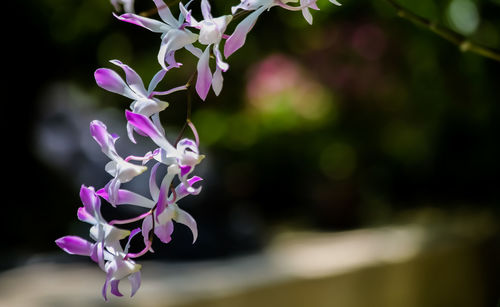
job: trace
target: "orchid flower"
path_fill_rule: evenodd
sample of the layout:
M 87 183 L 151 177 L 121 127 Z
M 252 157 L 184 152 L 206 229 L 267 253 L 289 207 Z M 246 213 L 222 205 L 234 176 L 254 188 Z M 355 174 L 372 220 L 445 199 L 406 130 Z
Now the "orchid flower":
M 166 70 L 161 70 L 152 78 L 147 91 L 142 80 L 138 73 L 127 65 L 118 60 L 109 61 L 123 69 L 125 73 L 126 81 L 123 80 L 119 74 L 112 70 L 107 68 L 100 68 L 95 71 L 94 76 L 98 86 L 108 91 L 122 95 L 133 100 L 129 108 L 135 113 L 141 114 L 148 117 L 152 117 L 156 124 L 158 124 L 159 118 L 158 113 L 168 107 L 168 103 L 153 97 L 157 95 L 167 95 L 177 91 L 187 89 L 186 85 L 176 87 L 166 91 L 154 91 L 158 84 L 165 77 Z M 134 143 L 136 143 L 133 134 L 133 128 L 129 125 L 127 125 L 128 138 Z
M 250 11 L 255 11 L 250 14 L 238 24 L 233 33 L 226 41 L 224 48 L 224 57 L 228 57 L 244 45 L 248 32 L 252 29 L 260 15 L 267 10 L 274 6 L 280 6 L 288 10 L 296 11 L 301 10 L 304 17 L 308 23 L 312 24 L 312 16 L 309 11 L 309 8 L 316 10 L 319 10 L 316 4 L 316 0 L 300 0 L 300 6 L 291 6 L 286 3 L 292 2 L 296 2 L 296 0 L 241 0 L 240 4 L 231 8 L 233 15 L 235 14 L 238 9 Z M 328 0 L 332 3 L 340 6 L 341 4 L 335 0 Z
M 167 71 L 170 67 L 178 67 L 182 64 L 176 62 L 175 57 L 175 51 L 183 48 L 196 53 L 192 44 L 198 39 L 198 35 L 191 32 L 185 28 L 183 16 L 181 15 L 179 19 L 174 18 L 170 10 L 163 0 L 153 0 L 157 8 L 161 21 L 134 14 L 127 13 L 119 16 L 115 15 L 119 20 L 131 23 L 145 28 L 156 33 L 161 33 L 161 38 L 162 40 L 157 58 L 160 65 Z
M 150 137 L 153 142 L 160 147 L 160 150 L 155 152 L 151 156 L 158 161 L 164 164 L 169 165 L 175 164 L 179 166 L 179 179 L 186 184 L 187 176 L 189 174 L 193 171 L 196 165 L 200 163 L 204 156 L 199 154 L 198 147 L 198 142 L 185 138 L 179 141 L 176 147 L 170 144 L 166 138 L 163 131 L 159 130 L 147 117 L 126 110 L 126 117 L 129 123 L 142 133 Z M 196 130 L 194 130 L 196 138 L 197 137 Z
M 134 0 L 111 0 L 111 3 L 114 7 L 117 12 L 121 11 L 123 7 L 123 10 L 124 12 L 129 13 L 134 13 Z
M 106 164 L 105 169 L 110 175 L 114 177 L 106 186 L 110 195 L 110 202 L 114 207 L 116 200 L 116 192 L 119 188 L 121 184 L 131 181 L 135 177 L 147 170 L 147 167 L 133 164 L 120 157 L 116 151 L 115 146 L 115 141 L 119 138 L 117 135 L 108 133 L 107 128 L 103 123 L 97 120 L 93 120 L 90 125 L 91 134 L 101 148 L 102 152 L 112 160 Z
M 78 209 L 78 219 L 93 225 L 90 230 L 90 237 L 97 242 L 94 247 L 94 251 L 91 256 L 94 261 L 98 263 L 101 268 L 104 269 L 103 259 L 103 251 L 105 246 L 117 246 L 119 241 L 129 235 L 131 231 L 119 229 L 107 223 L 102 216 L 100 211 L 101 205 L 100 198 L 96 195 L 93 187 L 86 187 L 82 185 L 80 192 L 80 197 L 84 206 Z
M 141 272 L 140 274 L 141 265 L 137 264 L 133 260 L 129 259 L 135 256 L 132 254 L 128 253 L 131 239 L 141 230 L 136 228 L 130 235 L 124 250 L 119 244 L 114 246 L 107 246 L 105 257 L 107 261 L 104 270 L 106 273 L 106 279 L 102 290 L 102 294 L 105 300 L 107 300 L 107 292 L 108 286 L 111 286 L 111 293 L 117 296 L 123 296 L 119 289 L 119 283 L 123 278 L 127 277 L 131 285 L 131 297 L 136 293 L 140 286 L 141 282 Z
M 102 268 L 106 273 L 106 279 L 102 290 L 102 294 L 105 300 L 107 300 L 107 290 L 109 285 L 111 285 L 111 293 L 117 296 L 122 296 L 118 289 L 118 285 L 120 280 L 127 276 L 132 286 L 131 297 L 135 294 L 139 288 L 141 283 L 141 277 L 140 273 L 141 265 L 137 264 L 132 260 L 127 257 L 127 252 L 122 249 L 120 245 L 117 245 L 113 247 L 106 246 L 106 249 L 102 251 L 105 262 Z M 66 236 L 56 240 L 56 244 L 67 253 L 72 254 L 93 257 L 94 249 L 95 244 L 77 236 Z M 128 250 L 128 244 L 126 248 Z
M 222 72 L 228 71 L 229 65 L 223 61 L 219 46 L 228 24 L 232 19 L 232 15 L 226 15 L 215 18 L 211 15 L 211 8 L 208 0 L 201 0 L 201 9 L 204 20 L 198 22 L 184 6 L 180 3 L 181 12 L 184 16 L 188 25 L 200 30 L 198 40 L 202 44 L 206 46 L 205 50 L 196 54 L 199 59 L 197 66 L 197 77 L 196 90 L 201 99 L 205 100 L 211 86 L 217 96 L 222 90 L 223 81 Z M 210 50 L 212 50 L 216 60 L 216 69 L 213 76 L 209 66 Z
M 169 196 L 168 193 L 174 177 L 180 171 L 177 165 L 172 165 L 168 167 L 167 172 L 159 188 L 156 182 L 156 174 L 159 162 L 152 168 L 149 182 L 150 192 L 152 199 L 147 198 L 134 192 L 122 189 L 118 191 L 117 205 L 133 205 L 145 208 L 150 209 L 147 213 L 143 214 L 138 217 L 123 221 L 114 221 L 114 223 L 127 223 L 143 219 L 142 229 L 145 245 L 149 248 L 151 245 L 149 234 L 154 225 L 154 234 L 164 243 L 170 242 L 174 226 L 172 220 L 185 225 L 191 230 L 193 236 L 193 243 L 196 241 L 198 232 L 196 222 L 190 214 L 178 207 L 177 202 L 188 195 L 196 195 L 200 193 L 201 187 L 195 188 L 191 185 L 203 179 L 197 176 L 195 176 L 187 180 L 187 185 L 181 182 L 173 191 Z M 101 189 L 96 193 L 105 199 L 110 199 L 106 189 Z M 153 223 L 153 216 L 155 220 Z
M 152 250 L 154 236 L 164 243 L 171 241 L 175 223 L 183 224 L 191 231 L 194 244 L 198 236 L 197 222 L 190 214 L 179 207 L 178 202 L 188 195 L 198 195 L 202 188 L 193 186 L 203 179 L 191 174 L 204 157 L 199 151 L 199 137 L 194 125 L 190 120 L 190 107 L 188 103 L 188 118 L 186 122 L 193 132 L 194 140 L 188 138 L 178 139 L 175 144 L 169 142 L 160 120 L 160 112 L 168 108 L 168 103 L 155 97 L 189 89 L 189 83 L 162 92 L 155 89 L 171 68 L 182 66 L 175 60 L 175 52 L 184 48 L 197 57 L 197 68 L 196 93 L 205 101 L 211 87 L 218 97 L 223 87 L 223 73 L 230 69 L 225 59 L 244 45 L 247 36 L 262 13 L 276 6 L 293 11 L 300 11 L 308 23 L 312 24 L 313 19 L 310 10 L 319 10 L 315 0 L 241 0 L 239 4 L 231 8 L 232 15 L 212 16 L 209 0 L 201 0 L 202 20 L 196 20 L 188 7 L 192 0 L 185 5 L 179 2 L 180 15 L 176 19 L 163 0 L 153 0 L 161 21 L 134 14 L 134 0 L 110 0 L 116 11 L 125 11 L 122 15 L 113 14 L 117 19 L 140 26 L 161 35 L 161 43 L 157 58 L 161 68 L 155 75 L 146 88 L 139 74 L 129 66 L 118 60 L 109 61 L 124 71 L 124 79 L 113 69 L 100 68 L 95 71 L 94 76 L 98 86 L 131 99 L 130 110 L 125 111 L 127 122 L 127 133 L 130 140 L 135 143 L 134 132 L 150 138 L 157 147 L 143 156 L 129 156 L 122 158 L 117 152 L 115 144 L 119 136 L 108 132 L 106 125 L 97 119 L 90 123 L 90 133 L 110 161 L 105 165 L 105 169 L 113 178 L 102 188 L 97 191 L 92 187 L 81 185 L 80 196 L 83 206 L 78 208 L 77 215 L 79 220 L 91 225 L 89 232 L 90 241 L 77 236 L 65 236 L 56 240 L 56 244 L 67 253 L 90 257 L 107 274 L 101 293 L 106 301 L 109 291 L 116 296 L 123 296 L 119 288 L 120 281 L 127 277 L 131 285 L 131 297 L 137 292 L 141 283 L 141 266 L 133 260 Z M 130 205 L 146 209 L 140 215 L 122 220 L 105 220 L 101 213 L 101 197 L 113 206 Z M 149 177 L 150 198 L 122 188 L 122 183 L 126 183 L 147 170 L 146 163 L 151 160 L 156 160 Z M 251 12 L 237 25 L 230 37 L 224 32 L 239 9 Z M 138 252 L 129 252 L 131 240 L 140 232 L 145 246 Z M 134 223 L 140 221 L 142 226 L 131 231 L 122 229 L 114 225 Z M 163 163 L 167 170 L 161 181 L 157 178 L 158 169 Z M 212 74 L 210 64 L 212 54 L 215 59 L 215 70 Z M 222 39 L 226 39 L 223 55 L 220 50 Z M 132 164 L 131 160 L 142 161 L 142 165 Z M 202 49 L 195 47 L 194 42 L 203 45 Z M 121 241 L 128 237 L 127 242 L 123 247 Z M 328 0 L 333 4 L 340 5 L 336 0 Z M 193 28 L 200 32 L 194 33 L 187 28 Z
M 103 290 L 103 297 L 107 299 L 106 294 L 109 282 L 112 288 L 111 292 L 116 295 L 121 296 L 121 294 L 118 290 L 118 284 L 121 279 L 128 276 L 132 286 L 132 297 L 140 286 L 140 266 L 128 258 L 128 249 L 130 245 L 130 240 L 138 231 L 131 233 L 131 231 L 119 229 L 107 223 L 103 218 L 100 211 L 101 204 L 100 199 L 95 192 L 94 188 L 82 186 L 80 190 L 80 197 L 84 206 L 78 209 L 78 219 L 93 225 L 90 230 L 90 237 L 97 242 L 93 243 L 77 236 L 66 236 L 56 240 L 56 244 L 66 252 L 72 254 L 87 256 L 100 265 L 98 266 L 107 273 L 106 281 Z M 124 251 L 122 248 L 119 241 L 127 237 L 129 235 L 129 240 Z

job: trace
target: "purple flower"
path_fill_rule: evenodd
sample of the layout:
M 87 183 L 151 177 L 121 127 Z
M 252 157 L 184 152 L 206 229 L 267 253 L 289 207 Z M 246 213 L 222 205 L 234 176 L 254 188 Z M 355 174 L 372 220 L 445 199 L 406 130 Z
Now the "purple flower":
M 120 245 L 116 245 L 114 246 L 106 246 L 106 248 L 101 250 L 102 254 L 103 264 L 99 266 L 106 272 L 106 279 L 102 290 L 102 294 L 105 300 L 107 300 L 107 290 L 110 285 L 111 287 L 111 293 L 117 296 L 122 296 L 118 288 L 119 283 L 123 278 L 127 277 L 132 285 L 131 297 L 135 294 L 139 288 L 141 283 L 141 277 L 140 273 L 141 265 L 137 264 L 132 260 L 127 257 L 127 253 L 123 251 Z M 56 244 L 67 253 L 71 254 L 94 257 L 96 243 L 92 243 L 84 239 L 77 236 L 66 236 L 56 240 Z
M 222 72 L 228 71 L 229 65 L 223 61 L 219 46 L 228 24 L 232 20 L 232 15 L 226 15 L 215 18 L 211 15 L 211 8 L 208 0 L 201 0 L 201 9 L 204 20 L 198 22 L 184 6 L 180 3 L 181 12 L 184 16 L 189 26 L 200 30 L 198 40 L 201 44 L 206 45 L 205 51 L 201 52 L 201 50 L 195 54 L 199 59 L 197 66 L 197 75 L 196 90 L 201 99 L 205 100 L 211 86 L 217 96 L 222 90 L 223 81 Z M 216 69 L 213 75 L 209 66 L 210 50 L 212 50 L 216 60 Z
M 91 256 L 94 250 L 94 244 L 84 239 L 77 236 L 65 236 L 60 238 L 55 241 L 57 245 L 67 253 L 72 254 L 86 256 Z
M 90 123 L 90 129 L 92 137 L 94 138 L 101 148 L 102 152 L 112 160 L 106 164 L 105 169 L 110 175 L 114 177 L 107 185 L 106 187 L 110 195 L 110 203 L 115 206 L 116 198 L 116 192 L 119 188 L 121 184 L 131 181 L 135 177 L 147 170 L 147 167 L 133 164 L 124 160 L 124 159 L 117 154 L 115 147 L 115 142 L 119 137 L 116 135 L 108 133 L 107 128 L 103 123 L 97 120 L 95 120 Z
M 57 245 L 70 254 L 74 254 L 90 256 L 94 261 L 98 263 L 100 267 L 104 269 L 104 248 L 107 246 L 119 246 L 119 241 L 130 235 L 130 231 L 119 229 L 107 223 L 102 216 L 100 210 L 101 204 L 99 196 L 97 196 L 93 187 L 87 187 L 82 185 L 80 192 L 80 196 L 83 206 L 79 208 L 77 213 L 78 219 L 87 223 L 93 225 L 90 230 L 90 237 L 97 242 L 91 243 L 81 238 L 73 236 L 67 236 L 56 240 Z
M 188 50 L 194 50 L 192 45 L 197 39 L 199 36 L 184 28 L 184 20 L 181 18 L 177 20 L 173 16 L 170 10 L 163 0 L 153 0 L 158 10 L 158 13 L 162 21 L 160 21 L 134 14 L 123 14 L 119 16 L 114 15 L 120 20 L 134 24 L 145 28 L 153 32 L 162 34 L 161 37 L 162 41 L 158 55 L 158 61 L 163 68 L 167 70 L 171 67 L 178 67 L 182 64 L 176 62 L 175 57 L 175 51 L 184 48 Z
M 102 216 L 100 211 L 101 205 L 100 199 L 93 187 L 86 187 L 82 185 L 80 192 L 80 197 L 84 206 L 78 209 L 78 219 L 93 225 L 90 229 L 90 236 L 95 242 L 93 254 L 90 255 L 93 260 L 99 264 L 101 268 L 104 268 L 103 260 L 104 246 L 113 246 L 117 245 L 119 241 L 123 239 L 129 235 L 131 231 L 119 229 L 107 223 Z
M 104 267 L 104 271 L 106 272 L 106 279 L 102 290 L 102 294 L 105 300 L 107 300 L 107 291 L 108 287 L 111 287 L 111 293 L 116 296 L 124 296 L 119 290 L 119 284 L 122 279 L 127 278 L 131 285 L 131 297 L 135 294 L 139 288 L 141 283 L 141 276 L 140 272 L 141 266 L 130 259 L 131 254 L 128 253 L 131 238 L 140 231 L 136 228 L 130 235 L 127 243 L 125 249 L 122 249 L 121 245 L 107 246 L 106 253 L 106 259 L 107 261 Z
M 190 214 L 178 207 L 177 202 L 188 195 L 198 195 L 201 191 L 201 187 L 195 188 L 192 185 L 202 180 L 199 176 L 195 176 L 187 180 L 186 183 L 181 183 L 169 194 L 174 177 L 179 171 L 177 165 L 172 165 L 168 167 L 167 172 L 161 183 L 159 188 L 156 182 L 156 175 L 159 163 L 152 168 L 149 182 L 150 192 L 152 199 L 147 198 L 131 191 L 120 189 L 118 192 L 117 205 L 132 205 L 155 210 L 149 211 L 149 214 L 143 214 L 142 232 L 146 246 L 150 246 L 149 233 L 153 227 L 153 217 L 155 218 L 154 229 L 154 234 L 164 243 L 170 242 L 174 226 L 173 221 L 186 225 L 191 231 L 193 235 L 193 244 L 197 237 L 197 227 L 196 222 Z M 101 189 L 96 193 L 105 199 L 109 199 L 109 195 L 105 189 Z
M 96 70 L 94 74 L 97 84 L 102 88 L 111 92 L 117 93 L 133 100 L 129 108 L 135 113 L 141 114 L 148 117 L 152 116 L 156 122 L 159 118 L 158 113 L 168 107 L 168 103 L 153 97 L 157 95 L 166 95 L 181 90 L 185 90 L 186 86 L 180 86 L 163 92 L 154 91 L 159 82 L 164 78 L 166 71 L 162 69 L 154 76 L 149 85 L 147 91 L 139 74 L 127 65 L 118 60 L 111 60 L 110 62 L 122 68 L 125 73 L 126 81 L 123 80 L 119 74 L 112 70 L 107 68 L 100 68 Z M 133 130 L 132 126 L 127 125 L 128 137 L 134 144 Z
M 80 192 L 80 197 L 84 206 L 78 209 L 78 218 L 83 221 L 93 225 L 90 230 L 90 236 L 95 242 L 95 244 L 77 236 L 66 236 L 56 240 L 56 244 L 67 253 L 85 256 L 89 256 L 92 260 L 99 264 L 99 267 L 106 272 L 106 280 L 103 289 L 103 297 L 107 301 L 107 291 L 108 285 L 111 285 L 111 292 L 115 295 L 122 296 L 118 289 L 119 280 L 128 277 L 132 286 L 132 294 L 133 296 L 140 286 L 140 271 L 141 266 L 129 259 L 128 250 L 130 244 L 130 240 L 139 230 L 132 232 L 117 228 L 107 223 L 103 218 L 100 211 L 101 204 L 99 196 L 95 192 L 93 187 L 88 187 L 82 186 Z M 120 244 L 120 240 L 130 237 L 124 251 Z
M 200 163 L 204 156 L 199 154 L 198 145 L 195 141 L 185 138 L 179 141 L 176 147 L 170 144 L 162 131 L 157 128 L 150 119 L 142 115 L 131 112 L 127 110 L 126 113 L 126 117 L 129 123 L 142 133 L 150 137 L 152 141 L 160 147 L 160 150 L 152 154 L 155 159 L 163 164 L 170 165 L 176 164 L 179 168 L 179 177 L 182 182 L 186 183 L 187 175 L 193 171 L 196 165 Z

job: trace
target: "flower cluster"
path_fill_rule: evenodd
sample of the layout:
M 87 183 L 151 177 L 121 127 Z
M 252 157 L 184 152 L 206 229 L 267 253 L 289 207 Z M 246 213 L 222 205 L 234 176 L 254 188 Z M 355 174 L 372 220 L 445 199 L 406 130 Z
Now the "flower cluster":
M 184 48 L 198 58 L 195 89 L 199 97 L 204 101 L 211 89 L 219 96 L 223 86 L 223 73 L 230 68 L 224 60 L 244 45 L 246 37 L 262 13 L 275 6 L 295 11 L 301 11 L 307 22 L 312 23 L 312 16 L 308 9 L 318 10 L 315 0 L 302 0 L 295 6 L 289 6 L 290 0 L 243 0 L 231 9 L 231 14 L 213 17 L 209 0 L 201 0 L 200 6 L 202 18 L 195 18 L 188 4 L 179 3 L 179 15 L 176 19 L 169 7 L 161 0 L 153 0 L 161 21 L 135 14 L 133 0 L 110 0 L 117 12 L 123 9 L 123 14 L 114 16 L 119 20 L 134 24 L 160 34 L 161 41 L 157 58 L 160 68 L 146 89 L 141 77 L 134 69 L 118 60 L 109 61 L 123 71 L 124 78 L 114 70 L 107 68 L 97 68 L 94 76 L 98 87 L 123 96 L 131 100 L 130 109 L 125 110 L 128 139 L 136 144 L 135 135 L 149 138 L 157 147 L 141 156 L 121 156 L 114 145 L 120 136 L 108 131 L 106 125 L 97 119 L 90 123 L 90 133 L 102 151 L 110 160 L 105 166 L 105 170 L 111 177 L 108 183 L 97 191 L 91 186 L 81 185 L 80 196 L 83 206 L 77 210 L 78 219 L 91 225 L 89 236 L 92 242 L 76 236 L 66 236 L 56 240 L 57 245 L 69 254 L 89 256 L 107 274 L 102 292 L 106 300 L 109 287 L 112 294 L 122 296 L 119 290 L 119 282 L 126 277 L 130 282 L 133 296 L 141 284 L 140 265 L 133 260 L 153 250 L 152 245 L 155 237 L 164 243 L 170 242 L 175 222 L 185 225 L 191 230 L 194 244 L 198 235 L 196 220 L 178 206 L 179 201 L 189 195 L 198 195 L 202 188 L 193 186 L 203 179 L 192 174 L 204 156 L 199 153 L 199 138 L 195 127 L 188 117 L 186 124 L 193 131 L 194 139 L 178 137 L 175 143 L 169 142 L 160 119 L 160 113 L 168 107 L 168 103 L 158 98 L 177 91 L 188 90 L 191 82 L 161 92 L 156 89 L 170 69 L 178 69 L 183 65 L 175 60 L 175 52 Z M 136 217 L 124 220 L 106 220 L 101 213 L 102 199 L 112 206 L 131 205 L 143 208 L 144 212 Z M 150 168 L 149 181 L 150 196 L 144 196 L 122 188 L 122 184 L 129 182 L 147 171 L 149 162 L 155 162 Z M 130 252 L 130 241 L 139 233 L 142 237 L 145 247 L 137 252 Z M 116 226 L 142 221 L 141 227 L 131 230 L 120 229 Z M 230 35 L 226 33 L 229 23 L 248 13 L 236 26 Z M 159 181 L 157 169 L 161 167 L 166 168 L 166 174 Z M 210 69 L 211 59 L 215 59 L 215 72 Z M 333 3 L 339 5 L 335 0 L 328 0 Z

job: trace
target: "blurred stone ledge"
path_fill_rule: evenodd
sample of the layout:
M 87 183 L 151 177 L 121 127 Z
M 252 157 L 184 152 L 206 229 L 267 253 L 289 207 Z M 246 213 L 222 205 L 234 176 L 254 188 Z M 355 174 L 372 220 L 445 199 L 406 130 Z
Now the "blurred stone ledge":
M 140 261 L 143 266 L 143 285 L 134 298 L 127 298 L 130 288 L 125 279 L 119 287 L 125 296 L 121 298 L 111 297 L 110 301 L 104 302 L 100 294 L 105 275 L 96 265 L 81 263 L 35 263 L 13 269 L 0 274 L 0 306 L 12 307 L 47 306 L 153 306 L 226 307 L 285 306 L 289 307 L 310 306 L 328 307 L 395 306 L 490 306 L 498 286 L 498 229 L 490 216 L 476 216 L 433 225 L 419 224 L 363 229 L 337 233 L 291 232 L 278 235 L 265 250 L 257 254 L 217 260 L 181 263 Z

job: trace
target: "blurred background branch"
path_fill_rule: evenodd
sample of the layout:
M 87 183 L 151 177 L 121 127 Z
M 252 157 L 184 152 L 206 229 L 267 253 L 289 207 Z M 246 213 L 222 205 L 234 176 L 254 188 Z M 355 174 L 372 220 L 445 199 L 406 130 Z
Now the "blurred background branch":
M 460 34 L 445 27 L 438 25 L 437 23 L 422 17 L 405 8 L 393 0 L 384 0 L 389 4 L 397 11 L 397 15 L 427 29 L 450 42 L 458 46 L 462 52 L 472 52 L 485 57 L 498 61 L 500 61 L 500 51 L 473 42 L 463 35 Z

